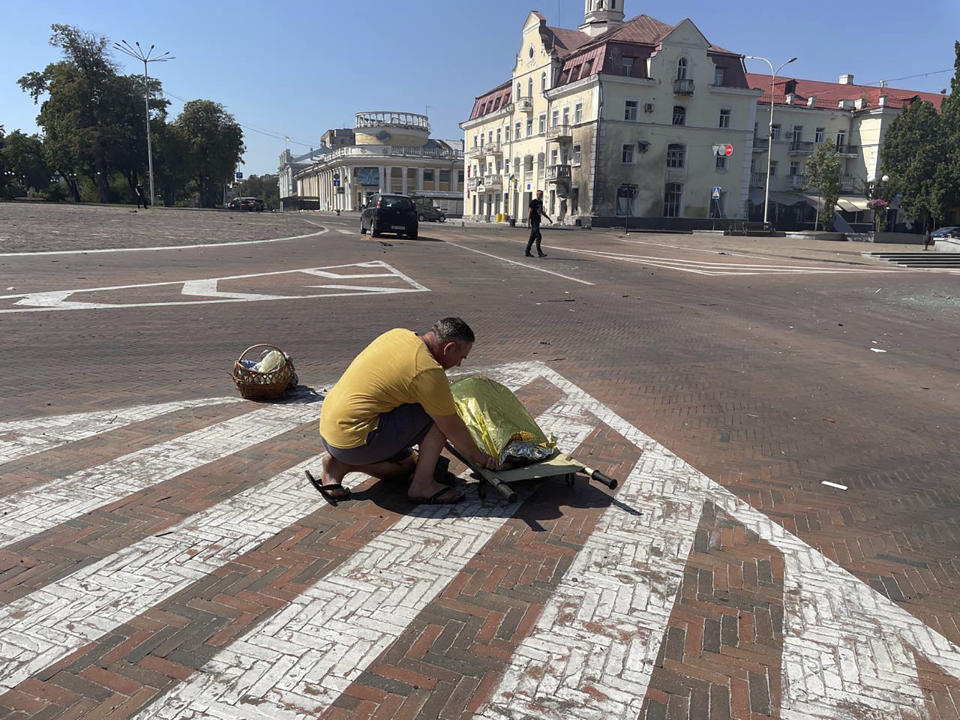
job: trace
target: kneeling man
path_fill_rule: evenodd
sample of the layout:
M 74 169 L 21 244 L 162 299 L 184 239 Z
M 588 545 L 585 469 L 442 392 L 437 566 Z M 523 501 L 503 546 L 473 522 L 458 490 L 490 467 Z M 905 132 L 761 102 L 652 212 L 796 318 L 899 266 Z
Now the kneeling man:
M 495 459 L 479 450 L 457 413 L 445 370 L 460 365 L 471 350 L 475 337 L 470 327 L 460 318 L 446 318 L 435 323 L 431 330 L 422 335 L 403 329 L 393 329 L 379 336 L 357 356 L 323 401 L 320 424 L 321 441 L 327 453 L 323 459 L 321 493 L 334 501 L 349 498 L 349 490 L 341 485 L 348 472 L 360 472 L 384 479 L 413 477 L 407 494 L 412 502 L 455 503 L 463 497 L 462 491 L 436 482 L 434 471 L 446 440 L 480 467 L 495 468 Z M 419 446 L 418 458 L 415 462 L 410 449 L 415 445 Z

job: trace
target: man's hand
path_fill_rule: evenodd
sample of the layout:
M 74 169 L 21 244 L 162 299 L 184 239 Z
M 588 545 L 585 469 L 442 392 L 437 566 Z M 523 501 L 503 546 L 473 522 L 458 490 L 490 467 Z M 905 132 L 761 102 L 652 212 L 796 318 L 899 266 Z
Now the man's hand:
M 479 467 L 484 469 L 495 470 L 493 471 L 499 470 L 499 462 L 491 456 L 483 452 L 480 452 L 472 458 L 473 463 Z

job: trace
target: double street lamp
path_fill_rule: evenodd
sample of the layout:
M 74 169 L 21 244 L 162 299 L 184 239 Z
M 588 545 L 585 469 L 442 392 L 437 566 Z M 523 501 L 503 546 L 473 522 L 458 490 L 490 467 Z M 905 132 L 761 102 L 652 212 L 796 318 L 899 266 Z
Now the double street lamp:
M 155 46 L 151 45 L 147 51 L 143 51 L 139 43 L 135 42 L 133 47 L 123 39 L 120 43 L 114 43 L 114 49 L 142 62 L 144 67 L 144 88 L 146 120 L 146 130 L 148 159 L 150 203 L 151 207 L 154 205 L 155 197 L 153 171 L 149 104 L 148 63 L 155 62 L 165 62 L 175 58 L 167 52 L 153 56 Z
M 773 142 L 774 97 L 775 91 L 775 79 L 777 74 L 788 64 L 795 62 L 798 58 L 794 57 L 782 64 L 775 70 L 770 60 L 764 57 L 758 56 L 746 55 L 746 59 L 762 60 L 767 63 L 771 71 L 770 109 L 769 114 L 767 167 L 765 183 L 764 215 L 763 220 L 765 227 L 768 223 L 769 207 L 770 178 Z

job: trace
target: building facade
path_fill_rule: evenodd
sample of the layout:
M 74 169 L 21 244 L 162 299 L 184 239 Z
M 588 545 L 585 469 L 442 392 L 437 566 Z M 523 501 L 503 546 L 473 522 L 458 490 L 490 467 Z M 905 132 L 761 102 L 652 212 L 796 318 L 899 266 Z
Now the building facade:
M 529 202 L 538 190 L 543 190 L 547 212 L 568 222 L 613 222 L 625 217 L 667 218 L 707 221 L 711 218 L 743 218 L 748 210 L 751 153 L 758 93 L 748 86 L 741 55 L 713 46 L 690 20 L 671 26 L 644 15 L 625 21 L 622 0 L 586 0 L 584 23 L 576 30 L 550 27 L 541 13 L 531 11 L 523 25 L 520 46 L 510 79 L 476 98 L 469 120 L 464 121 L 467 184 L 464 193 L 464 214 L 476 219 L 524 218 Z
M 773 149 L 770 159 L 770 218 L 776 227 L 786 229 L 813 226 L 818 202 L 815 189 L 808 188 L 805 164 L 820 144 L 827 143 L 836 148 L 844 164 L 842 188 L 838 209 L 849 222 L 868 222 L 872 216 L 867 204 L 872 188 L 882 178 L 881 153 L 884 136 L 891 123 L 916 99 L 929 100 L 939 111 L 943 95 L 875 86 L 856 85 L 852 74 L 843 74 L 836 83 L 777 77 L 773 89 L 774 117 L 772 129 Z M 766 180 L 771 92 L 771 75 L 747 74 L 749 86 L 764 92 L 759 99 L 750 177 L 751 218 L 762 219 Z
M 444 210 L 448 216 L 460 216 L 463 211 L 464 165 L 463 152 L 447 143 L 429 137 L 430 128 L 427 116 L 399 111 L 372 111 L 356 113 L 356 127 L 348 133 L 338 129 L 338 144 L 295 175 L 300 195 L 317 197 L 320 210 L 359 210 L 377 192 L 396 193 L 421 196 Z
M 322 147 L 318 149 L 312 149 L 307 153 L 295 157 L 289 149 L 285 149 L 279 157 L 278 174 L 279 197 L 281 204 L 281 209 L 291 209 L 299 207 L 301 200 L 298 195 L 297 184 L 295 178 L 296 174 L 308 167 L 321 155 L 327 150 Z

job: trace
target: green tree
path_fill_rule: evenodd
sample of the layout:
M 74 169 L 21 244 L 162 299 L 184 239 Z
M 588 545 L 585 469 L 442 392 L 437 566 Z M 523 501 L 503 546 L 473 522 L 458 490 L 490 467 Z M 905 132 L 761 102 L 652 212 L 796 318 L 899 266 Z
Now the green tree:
M 27 135 L 18 130 L 5 136 L 2 152 L 5 172 L 12 173 L 13 177 L 23 191 L 33 190 L 40 193 L 46 192 L 50 185 L 52 174 L 45 160 L 45 155 L 42 139 L 37 135 Z
M 186 144 L 189 167 L 199 193 L 200 203 L 203 207 L 215 207 L 221 202 L 223 185 L 232 178 L 245 149 L 242 129 L 220 103 L 207 100 L 193 100 L 186 103 L 175 123 Z
M 946 186 L 945 191 L 945 201 L 948 207 L 960 207 L 960 42 L 955 42 L 955 71 L 951 83 L 951 89 L 949 95 L 942 102 L 941 113 L 942 133 L 944 137 L 946 154 L 944 158 L 945 164 L 944 170 Z
M 275 209 L 279 209 L 279 195 L 278 176 L 274 174 L 267 174 L 260 176 L 253 174 L 241 183 L 240 188 L 240 196 L 255 196 L 261 198 L 264 202 L 266 208 L 271 210 Z
M 107 40 L 69 25 L 53 24 L 50 44 L 63 50 L 64 60 L 49 65 L 42 71 L 29 72 L 17 82 L 36 102 L 45 97 L 36 121 L 44 130 L 47 164 L 65 178 L 76 200 L 80 200 L 76 174 L 83 174 L 95 183 L 100 202 L 110 200 L 110 177 L 117 172 L 123 173 L 132 188 L 145 163 L 145 127 L 142 102 L 142 79 L 138 76 L 121 76 L 107 53 Z
M 924 101 L 914 101 L 910 107 L 892 122 L 885 136 L 881 156 L 882 164 L 885 174 L 889 175 L 891 188 L 900 195 L 900 206 L 908 216 L 923 222 L 925 228 L 937 223 L 943 216 L 951 192 L 950 165 L 943 160 L 950 155 L 941 118 L 931 103 Z
M 841 192 L 843 168 L 841 160 L 835 147 L 826 142 L 819 145 L 813 155 L 806 164 L 806 171 L 808 186 L 817 189 L 819 197 L 822 201 L 823 212 L 820 211 L 820 202 L 818 202 L 817 215 L 818 221 L 822 221 L 824 229 L 829 230 L 833 228 L 833 219 L 835 208 Z M 819 222 L 815 221 L 815 230 Z

